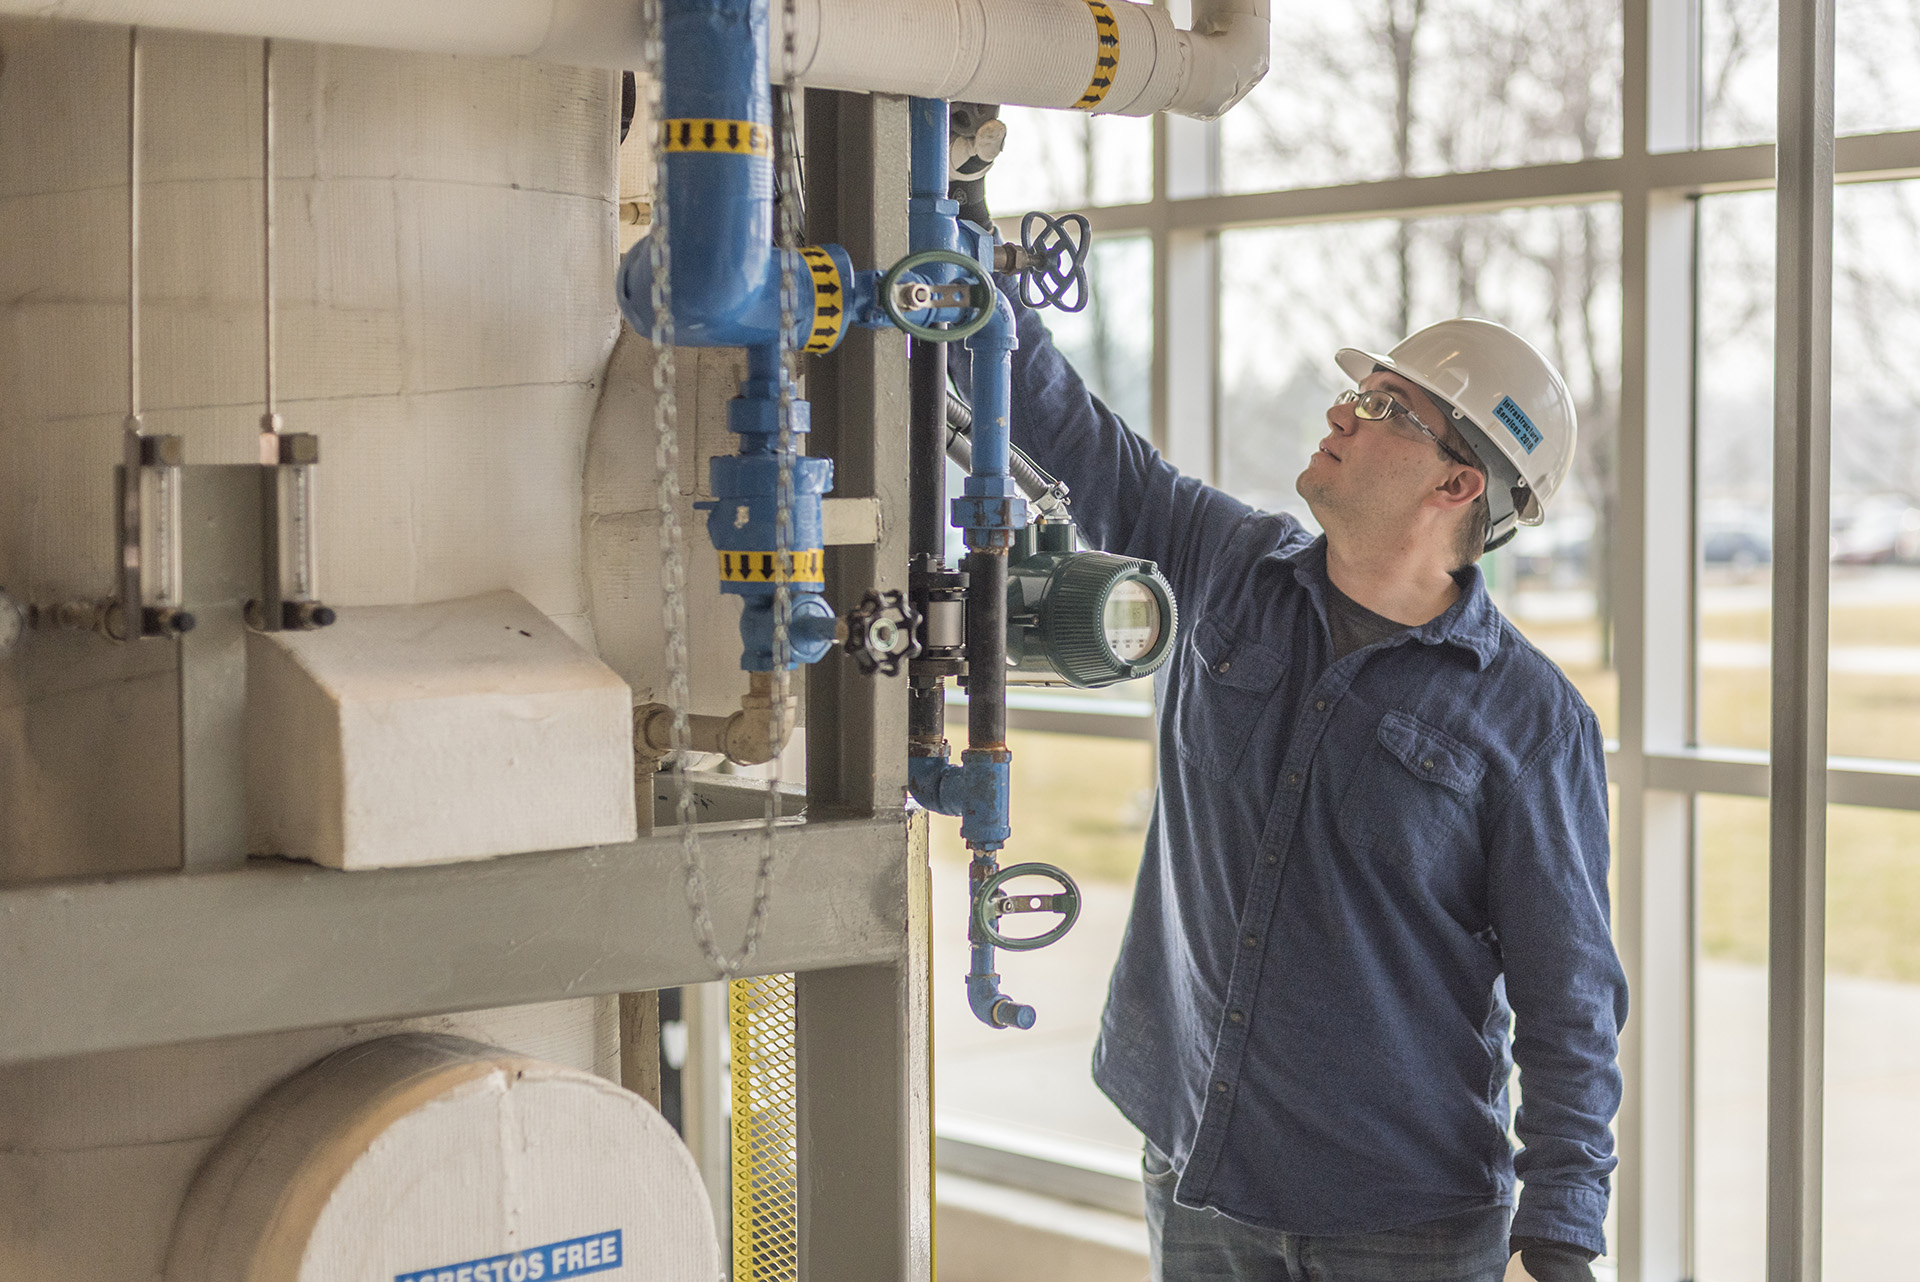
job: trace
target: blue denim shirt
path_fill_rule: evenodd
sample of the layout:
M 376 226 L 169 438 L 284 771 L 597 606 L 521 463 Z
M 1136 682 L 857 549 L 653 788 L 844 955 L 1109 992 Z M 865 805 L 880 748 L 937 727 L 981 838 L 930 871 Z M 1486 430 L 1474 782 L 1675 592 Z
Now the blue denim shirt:
M 1493 606 L 1477 568 L 1460 571 L 1458 601 L 1435 620 L 1335 661 L 1326 620 L 1325 546 L 1290 516 L 1263 512 L 1181 474 L 1092 397 L 1031 312 L 1021 317 L 1012 414 L 1016 442 L 1071 487 L 1073 516 L 1092 545 L 1159 563 L 1178 594 L 1181 640 L 1156 680 L 1160 781 L 1130 920 L 1110 989 L 1092 1069 L 1099 1086 L 1179 1170 L 1176 1201 L 1277 1230 L 1319 1235 L 1378 1231 L 1514 1200 L 1515 1172 L 1525 1184 L 1511 1232 L 1601 1250 L 1621 1081 L 1615 1062 L 1627 988 L 1609 933 L 1607 800 L 1602 739 L 1593 713 L 1566 679 Z M 1508 1136 L 1508 1079 L 1519 1062 L 1518 1155 Z

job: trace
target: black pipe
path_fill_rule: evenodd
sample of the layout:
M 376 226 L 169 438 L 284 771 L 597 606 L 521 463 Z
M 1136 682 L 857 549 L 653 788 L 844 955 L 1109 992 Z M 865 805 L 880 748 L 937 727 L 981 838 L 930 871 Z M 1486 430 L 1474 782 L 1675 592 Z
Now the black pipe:
M 945 458 L 947 428 L 946 345 L 911 338 L 909 454 L 910 480 L 909 525 L 910 589 L 916 609 L 926 614 L 933 577 L 944 569 L 945 532 L 947 528 Z M 909 665 L 908 751 L 917 757 L 946 755 L 944 666 L 913 660 Z
M 947 421 L 946 356 L 944 344 L 913 339 L 910 354 L 910 471 L 909 558 L 929 558 L 928 569 L 941 568 L 947 523 L 945 491 L 945 444 Z
M 1006 736 L 1006 606 L 1009 558 L 1007 548 L 970 550 L 967 559 L 969 579 L 967 603 L 969 747 L 976 749 L 1004 749 Z

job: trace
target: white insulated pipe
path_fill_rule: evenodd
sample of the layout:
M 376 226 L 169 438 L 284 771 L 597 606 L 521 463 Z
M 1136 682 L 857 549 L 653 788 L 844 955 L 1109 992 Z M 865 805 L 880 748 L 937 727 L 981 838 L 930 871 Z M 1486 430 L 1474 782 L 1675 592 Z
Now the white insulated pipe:
M 1165 8 L 1114 0 L 794 0 L 796 76 L 804 86 L 1141 116 L 1166 111 L 1202 119 L 1215 118 L 1249 92 L 1269 67 L 1270 0 L 1192 0 L 1193 29 L 1177 30 Z M 330 0 L 325 4 L 263 4 L 258 0 L 0 0 L 0 15 L 58 18 L 433 53 L 512 57 L 618 69 L 641 67 L 643 34 L 638 0 Z M 775 72 L 779 74 L 780 2 L 774 0 Z

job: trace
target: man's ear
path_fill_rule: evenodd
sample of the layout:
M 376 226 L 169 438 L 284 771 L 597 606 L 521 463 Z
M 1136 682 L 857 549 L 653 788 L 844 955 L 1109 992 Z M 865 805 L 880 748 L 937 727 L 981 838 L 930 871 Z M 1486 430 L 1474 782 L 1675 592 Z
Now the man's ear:
M 1463 507 L 1480 498 L 1487 490 L 1487 478 L 1475 468 L 1455 465 L 1445 482 L 1435 488 L 1433 498 L 1437 505 L 1447 509 Z

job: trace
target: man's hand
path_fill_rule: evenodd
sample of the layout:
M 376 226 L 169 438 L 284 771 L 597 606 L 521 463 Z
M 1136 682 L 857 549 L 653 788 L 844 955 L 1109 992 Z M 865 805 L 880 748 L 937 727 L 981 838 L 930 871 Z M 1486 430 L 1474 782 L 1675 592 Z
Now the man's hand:
M 1590 1251 L 1562 1243 L 1533 1238 L 1517 1237 L 1510 1241 L 1510 1250 L 1520 1254 L 1523 1267 L 1534 1282 L 1595 1282 L 1590 1264 L 1594 1254 Z

